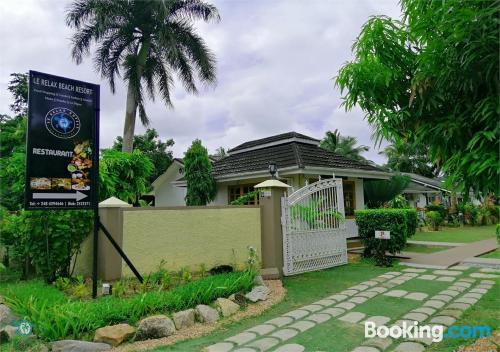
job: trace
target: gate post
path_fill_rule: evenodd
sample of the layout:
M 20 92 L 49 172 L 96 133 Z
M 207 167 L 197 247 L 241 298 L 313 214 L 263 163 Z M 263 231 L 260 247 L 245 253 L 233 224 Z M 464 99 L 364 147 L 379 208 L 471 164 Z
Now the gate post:
M 275 279 L 283 277 L 283 238 L 281 220 L 281 200 L 286 190 L 290 186 L 280 181 L 274 179 L 265 181 L 253 187 L 259 190 L 259 201 L 261 212 L 261 242 L 262 264 L 262 277 L 269 279 Z

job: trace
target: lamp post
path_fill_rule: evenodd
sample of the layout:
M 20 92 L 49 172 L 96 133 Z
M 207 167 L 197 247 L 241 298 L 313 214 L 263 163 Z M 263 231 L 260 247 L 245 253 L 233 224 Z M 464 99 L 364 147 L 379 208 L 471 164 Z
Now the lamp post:
M 271 175 L 272 179 L 276 179 L 276 174 L 278 169 L 276 163 L 274 162 L 270 162 L 268 168 Z

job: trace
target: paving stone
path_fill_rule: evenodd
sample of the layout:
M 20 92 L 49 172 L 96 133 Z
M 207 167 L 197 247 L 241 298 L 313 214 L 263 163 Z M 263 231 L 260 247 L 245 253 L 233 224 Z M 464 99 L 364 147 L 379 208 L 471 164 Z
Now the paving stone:
M 323 313 L 325 313 L 330 315 L 331 317 L 335 317 L 340 315 L 344 313 L 345 311 L 344 309 L 336 308 L 328 308 L 320 312 Z
M 384 274 L 385 275 L 381 275 L 377 278 L 386 280 L 388 279 L 392 279 L 397 276 L 393 275 L 390 275 Z
M 287 313 L 283 314 L 283 316 L 288 316 L 293 318 L 296 320 L 301 318 L 309 314 L 310 312 L 304 310 L 298 309 L 296 310 L 294 310 Z
M 352 289 L 357 290 L 359 291 L 363 291 L 370 287 L 367 285 L 359 284 L 359 285 L 349 288 Z
M 391 318 L 384 316 L 372 316 L 363 321 L 363 323 L 368 322 L 376 323 L 375 324 L 376 326 L 385 325 L 391 320 Z
M 343 291 L 340 293 L 347 296 L 351 296 L 356 294 L 360 291 L 352 289 L 348 289 Z
M 470 298 L 461 297 L 454 300 L 454 303 L 463 303 L 473 305 L 476 303 L 477 303 L 478 299 Z
M 454 277 L 448 276 L 441 276 L 436 279 L 436 281 L 447 282 L 452 282 L 456 279 Z
M 422 273 L 427 271 L 427 269 L 413 268 L 409 268 L 402 270 L 403 272 L 418 273 Z
M 476 286 L 475 287 L 475 288 L 479 288 L 488 290 L 492 288 L 493 285 L 487 284 L 480 284 Z
M 439 300 L 444 302 L 448 302 L 454 298 L 448 295 L 439 294 L 434 296 L 430 299 L 435 300 Z
M 489 280 L 481 280 L 481 282 L 479 283 L 484 284 L 491 284 L 491 285 L 495 284 L 495 281 Z
M 373 292 L 382 293 L 388 290 L 386 289 L 388 288 L 377 286 L 376 287 L 372 287 L 364 293 L 368 292 L 372 292 L 373 290 Z
M 369 280 L 371 281 L 367 281 L 360 283 L 363 285 L 369 286 L 370 287 L 378 285 L 378 282 L 374 281 L 373 281 Z
M 430 344 L 434 343 L 433 338 L 431 337 L 423 336 L 425 337 L 417 338 L 410 338 L 407 340 L 411 341 L 418 342 L 427 346 L 432 345 Z
M 250 347 L 255 347 L 259 350 L 262 351 L 266 351 L 270 349 L 280 343 L 280 340 L 276 338 L 271 337 L 267 337 L 255 341 L 247 345 Z
M 359 297 L 372 298 L 379 294 L 378 293 L 378 292 L 373 291 L 369 290 L 370 291 L 366 291 L 358 293 L 355 297 Z
M 389 282 L 384 282 L 380 284 L 382 286 L 388 289 L 390 289 L 398 285 L 397 283 L 391 282 L 387 281 Z
M 401 320 L 397 320 L 393 325 L 394 326 L 398 326 L 402 327 L 403 325 L 410 326 L 416 325 L 414 320 L 404 319 L 399 319 Z
M 386 272 L 385 275 L 392 275 L 397 276 L 401 275 L 401 272 L 396 272 L 392 271 L 390 272 Z
M 454 286 L 459 286 L 467 288 L 471 287 L 472 285 L 471 283 L 460 281 L 458 281 L 454 283 Z
M 461 265 L 458 265 L 448 268 L 450 270 L 455 270 L 464 271 L 470 269 L 470 266 Z
M 427 274 L 425 275 L 421 275 L 416 279 L 427 280 L 435 280 L 437 276 L 435 275 Z
M 269 324 L 261 324 L 256 326 L 255 326 L 246 330 L 248 332 L 256 333 L 259 335 L 264 335 L 276 329 L 277 328 L 273 325 Z
M 293 328 L 303 332 L 315 326 L 316 325 L 314 322 L 303 320 L 304 321 L 299 321 L 287 327 L 289 328 Z
M 348 300 L 350 302 L 352 302 L 356 304 L 360 304 L 365 302 L 366 300 L 367 302 L 367 298 L 363 297 L 356 296 L 358 297 L 353 297 Z
M 484 294 L 488 292 L 488 290 L 486 289 L 479 288 L 475 288 L 468 291 L 471 293 L 475 293 Z
M 461 297 L 464 298 L 472 298 L 478 300 L 484 295 L 479 293 L 474 293 L 470 292 L 465 294 Z
M 453 324 L 456 320 L 454 317 L 448 316 L 440 316 L 442 315 L 434 317 L 430 321 L 430 323 L 439 324 L 446 325 L 444 326 L 449 326 Z
M 449 270 L 437 270 L 433 271 L 433 274 L 439 275 L 450 276 L 457 276 L 461 275 L 461 272 L 457 271 Z
M 440 292 L 439 293 L 439 294 L 444 295 L 446 295 L 454 297 L 460 294 L 460 292 L 455 290 L 453 290 L 447 289 L 449 290 L 444 290 Z
M 404 298 L 409 299 L 420 301 L 423 301 L 426 297 L 427 299 L 428 294 L 420 292 L 412 292 L 405 296 Z
M 349 310 L 355 307 L 356 305 L 356 304 L 349 302 L 344 302 L 339 304 L 338 304 L 334 307 L 341 308 L 348 310 Z
M 310 305 L 304 306 L 299 309 L 310 311 L 308 312 L 315 312 L 324 308 L 322 307 L 324 306 L 312 304 Z
M 365 314 L 360 312 L 351 312 L 337 319 L 347 322 L 352 323 L 356 323 L 363 319 L 365 316 Z
M 304 319 L 311 320 L 317 323 L 321 323 L 331 319 L 332 316 L 328 314 L 322 313 L 316 313 L 311 315 Z
M 454 286 L 450 286 L 448 289 L 456 291 L 462 292 L 466 290 L 466 288 L 462 286 L 458 286 L 452 285 Z
M 421 322 L 427 319 L 428 317 L 429 316 L 423 313 L 413 312 L 411 312 L 403 316 L 404 319 L 406 319 Z
M 475 279 L 467 278 L 462 278 L 457 281 L 459 281 L 473 283 L 477 282 L 476 281 Z
M 331 300 L 341 301 L 346 299 L 347 297 L 346 295 L 336 294 L 334 295 L 333 295 L 329 297 L 326 298 L 329 299 L 333 299 Z
M 385 296 L 396 297 L 401 297 L 407 294 L 408 292 L 404 290 L 392 290 L 384 293 Z
M 423 306 L 428 307 L 430 307 L 438 309 L 444 306 L 445 304 L 444 302 L 436 300 L 427 300 L 423 305 Z
M 429 315 L 431 315 L 435 313 L 436 309 L 428 307 L 420 307 L 413 310 L 412 311 L 412 312 L 423 313 Z
M 376 347 L 382 351 L 388 348 L 392 343 L 392 338 L 388 337 L 384 338 L 374 337 L 364 342 L 363 345 Z
M 479 273 L 473 273 L 469 275 L 471 276 L 469 277 L 478 278 L 497 278 L 500 276 L 498 275 L 493 274 Z
M 217 343 L 213 345 L 211 345 L 207 347 L 202 351 L 206 352 L 226 352 L 231 350 L 234 346 L 234 344 L 229 342 L 220 342 L 222 343 Z
M 399 278 L 409 279 L 414 278 L 419 276 L 419 274 L 415 273 L 406 273 L 402 275 Z
M 281 316 L 283 317 L 274 318 L 264 323 L 266 324 L 270 324 L 280 327 L 290 323 L 294 321 L 294 319 L 290 317 Z
M 422 344 L 414 342 L 404 342 L 400 344 L 394 349 L 394 352 L 422 352 L 426 349 L 425 348 Z
M 233 342 L 238 345 L 242 345 L 256 338 L 257 336 L 257 334 L 256 333 L 246 332 L 242 332 L 242 333 L 235 335 L 224 340 L 226 341 Z
M 391 283 L 395 285 L 399 285 L 404 283 L 409 280 L 399 279 L 392 279 L 394 280 L 390 280 L 390 284 Z
M 239 348 L 236 350 L 231 351 L 233 352 L 256 352 L 256 350 L 252 348 L 242 347 L 244 348 Z
M 456 318 L 459 318 L 462 314 L 463 313 L 461 310 L 451 309 L 445 309 L 439 312 L 441 313 L 438 314 L 449 316 Z
M 273 351 L 276 352 L 303 352 L 305 349 L 305 347 L 301 345 L 297 344 L 286 344 Z
M 352 352 L 379 352 L 379 350 L 377 348 L 369 346 L 359 346 L 352 350 Z
M 450 309 L 454 309 L 463 310 L 461 311 L 468 309 L 470 306 L 470 304 L 462 303 L 453 303 L 451 304 L 450 304 L 445 308 Z
M 336 301 L 332 299 L 324 299 L 313 303 L 313 305 L 320 305 L 324 307 L 327 307 L 336 303 Z
M 270 335 L 271 337 L 275 337 L 281 340 L 281 341 L 285 341 L 293 337 L 298 334 L 298 331 L 294 329 L 290 329 L 286 328 L 277 331 Z
M 479 271 L 483 273 L 500 273 L 500 269 L 492 268 L 481 268 Z

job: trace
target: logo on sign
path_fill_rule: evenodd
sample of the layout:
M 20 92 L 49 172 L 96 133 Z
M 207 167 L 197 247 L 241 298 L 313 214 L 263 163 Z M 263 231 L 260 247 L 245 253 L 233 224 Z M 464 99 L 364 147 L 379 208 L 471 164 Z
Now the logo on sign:
M 383 231 L 375 231 L 375 238 L 380 239 L 390 239 L 390 231 L 385 231 L 381 230 Z
M 80 130 L 80 120 L 78 116 L 72 111 L 66 108 L 54 108 L 47 113 L 45 117 L 45 125 L 48 131 L 53 135 L 58 138 L 65 139 L 71 138 L 77 135 Z

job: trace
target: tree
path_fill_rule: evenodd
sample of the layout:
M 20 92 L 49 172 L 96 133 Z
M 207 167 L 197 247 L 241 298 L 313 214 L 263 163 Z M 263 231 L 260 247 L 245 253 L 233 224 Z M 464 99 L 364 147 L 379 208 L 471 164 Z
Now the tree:
M 398 142 L 390 145 L 384 148 L 383 154 L 387 156 L 388 160 L 386 165 L 390 170 L 395 171 L 413 173 L 432 178 L 436 176 L 436 169 L 429 160 L 428 151 L 421 149 L 425 148 L 414 148 L 411 144 Z
M 384 138 L 399 143 L 407 143 L 415 147 L 421 145 L 428 146 L 432 161 L 447 174 L 449 183 L 460 185 L 467 191 L 498 192 L 498 175 L 500 168 L 498 151 L 500 147 L 498 116 L 499 76 L 499 30 L 498 21 L 500 10 L 497 1 L 464 1 L 458 0 L 436 1 L 401 0 L 403 20 L 399 21 L 385 16 L 377 16 L 370 19 L 363 27 L 353 46 L 354 60 L 341 67 L 335 82 L 345 94 L 343 104 L 348 111 L 358 104 L 364 112 L 378 139 Z
M 217 148 L 215 154 L 214 153 L 211 157 L 216 160 L 219 160 L 227 156 L 228 155 L 225 148 L 221 146 L 222 147 Z
M 322 148 L 351 159 L 362 161 L 366 161 L 366 159 L 362 156 L 360 154 L 369 150 L 369 147 L 363 145 L 357 146 L 357 138 L 350 136 L 341 136 L 339 131 L 336 128 L 335 132 L 327 131 L 324 138 L 321 140 L 320 145 Z
M 154 170 L 149 178 L 151 184 L 154 180 L 165 172 L 172 162 L 173 158 L 172 151 L 166 148 L 171 148 L 174 144 L 174 139 L 169 139 L 163 142 L 159 138 L 158 132 L 154 129 L 147 129 L 143 135 L 135 135 L 133 143 L 135 150 L 140 150 L 142 154 L 150 158 L 154 166 Z M 112 148 L 113 150 L 122 151 L 123 139 L 119 135 L 114 142 Z
M 216 194 L 216 184 L 211 174 L 211 169 L 212 169 L 207 150 L 202 144 L 200 140 L 196 139 L 192 144 L 185 154 L 184 159 L 184 174 L 187 184 L 187 191 L 185 199 L 188 206 L 205 205 L 214 199 Z
M 14 97 L 14 102 L 10 106 L 11 110 L 17 115 L 27 115 L 28 111 L 28 74 L 20 73 L 12 73 L 10 76 L 13 78 L 10 80 L 8 85 L 8 89 Z
M 134 0 L 125 1 L 105 0 L 75 0 L 69 8 L 66 17 L 66 24 L 75 30 L 72 40 L 72 56 L 77 64 L 81 63 L 84 56 L 88 55 L 92 46 L 97 45 L 94 59 L 96 70 L 109 82 L 111 91 L 115 93 L 115 78 L 121 76 L 121 70 L 128 85 L 123 138 L 123 152 L 132 152 L 137 109 L 142 123 L 147 126 L 149 121 L 144 104 L 144 89 L 154 101 L 155 92 L 159 92 L 164 102 L 168 107 L 172 107 L 171 94 L 175 73 L 188 92 L 197 93 L 195 75 L 204 84 L 214 84 L 216 79 L 215 57 L 193 27 L 193 20 L 218 21 L 220 17 L 216 7 L 199 0 L 158 0 L 154 1 Z
M 403 191 L 408 185 L 410 181 L 409 177 L 401 175 L 394 175 L 388 180 L 368 180 L 363 183 L 364 193 L 364 197 L 366 205 L 370 208 L 376 208 L 381 207 L 387 202 L 393 200 L 396 196 L 400 195 Z

